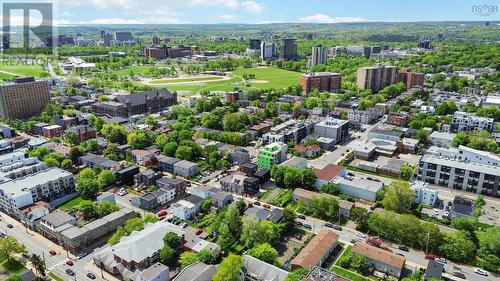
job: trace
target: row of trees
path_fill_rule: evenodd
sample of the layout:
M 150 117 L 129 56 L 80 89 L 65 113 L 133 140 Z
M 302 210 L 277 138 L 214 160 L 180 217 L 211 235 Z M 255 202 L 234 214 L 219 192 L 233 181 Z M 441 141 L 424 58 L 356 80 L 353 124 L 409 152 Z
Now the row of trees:
M 286 166 L 274 165 L 271 171 L 271 177 L 275 182 L 277 187 L 284 188 L 288 188 L 292 189 L 299 188 L 313 189 L 316 181 L 316 176 L 312 170 L 308 168 L 304 169 L 298 169 L 294 167 L 290 166 Z

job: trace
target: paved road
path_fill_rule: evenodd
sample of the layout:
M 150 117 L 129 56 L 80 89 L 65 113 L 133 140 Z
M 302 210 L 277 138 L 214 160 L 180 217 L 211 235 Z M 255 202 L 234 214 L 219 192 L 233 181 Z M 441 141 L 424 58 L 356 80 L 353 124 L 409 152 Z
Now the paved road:
M 74 256 L 69 254 L 61 247 L 37 233 L 26 229 L 22 224 L 5 214 L 0 212 L 1 217 L 0 226 L 0 230 L 10 236 L 14 236 L 19 242 L 25 245 L 29 254 L 33 254 L 33 253 L 45 258 L 46 266 L 48 270 L 53 272 L 65 280 L 71 281 L 76 280 L 90 280 L 86 275 L 89 271 L 88 269 L 91 264 L 91 254 L 77 261 Z M 69 268 L 75 272 L 75 276 L 71 277 L 64 272 Z M 68 256 L 73 260 L 74 264 L 73 266 L 66 265 L 66 261 L 68 260 Z M 49 254 L 49 250 L 55 250 L 58 255 L 52 256 Z M 94 280 L 103 280 L 98 274 L 94 273 L 97 278 Z M 12 224 L 13 228 L 7 228 L 7 224 Z

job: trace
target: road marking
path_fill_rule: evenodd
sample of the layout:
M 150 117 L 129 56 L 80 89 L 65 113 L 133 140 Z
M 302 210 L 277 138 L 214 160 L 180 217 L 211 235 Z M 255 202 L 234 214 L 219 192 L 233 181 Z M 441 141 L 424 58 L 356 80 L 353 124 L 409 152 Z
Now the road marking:
M 67 262 L 63 260 L 64 261 L 61 261 L 47 268 L 48 271 L 51 271 L 58 267 L 59 267 L 65 264 Z

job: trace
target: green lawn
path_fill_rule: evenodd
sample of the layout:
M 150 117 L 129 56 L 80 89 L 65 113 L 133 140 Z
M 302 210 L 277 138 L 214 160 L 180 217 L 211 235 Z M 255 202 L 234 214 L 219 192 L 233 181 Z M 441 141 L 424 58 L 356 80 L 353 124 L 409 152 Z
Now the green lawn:
M 221 80 L 224 78 L 221 76 L 212 76 L 208 77 L 198 77 L 188 78 L 190 77 L 182 78 L 176 78 L 168 79 L 156 80 L 149 82 L 152 84 L 163 84 L 168 83 L 193 82 L 197 82 L 209 80 Z
M 80 196 L 78 196 L 71 200 L 60 206 L 59 207 L 60 209 L 64 211 L 68 211 L 73 208 L 79 206 L 82 201 L 84 201 L 84 199 Z
M 339 275 L 347 278 L 353 281 L 364 281 L 376 280 L 378 279 L 374 276 L 363 276 L 360 274 L 350 270 L 340 267 L 341 260 L 348 259 L 351 255 L 352 246 L 350 245 L 349 245 L 342 254 L 335 262 L 335 264 L 329 270 Z
M 267 67 L 265 68 L 241 68 L 227 74 L 232 75 L 232 78 L 228 80 L 215 81 L 209 82 L 203 82 L 203 81 L 191 84 L 168 85 L 169 90 L 178 91 L 188 91 L 192 92 L 205 91 L 231 91 L 236 89 L 234 88 L 244 89 L 250 86 L 263 89 L 274 88 L 283 88 L 292 85 L 298 85 L 301 73 L 289 71 L 272 67 Z M 255 74 L 255 80 L 260 80 L 255 82 L 249 81 L 244 81 L 242 77 L 245 74 Z M 162 87 L 162 85 L 157 85 L 157 87 Z
M 7 256 L 2 252 L 0 252 L 0 264 L 2 264 L 7 258 Z
M 111 71 L 111 73 L 113 73 L 119 76 L 129 76 L 132 71 L 134 75 L 143 75 L 147 76 L 147 74 L 151 68 L 155 68 L 157 66 L 149 65 L 135 65 L 129 67 L 118 70 Z
M 47 77 L 48 73 L 43 69 L 43 67 L 36 65 L 12 65 L 2 64 L 0 61 L 0 76 L 1 79 L 5 74 L 7 78 L 14 75 L 21 76 Z
M 63 281 L 65 280 L 54 273 L 52 272 L 50 272 L 47 274 L 55 280 L 58 281 Z
M 19 262 L 13 259 L 10 260 L 12 261 L 6 261 L 2 262 L 1 266 L 8 272 L 11 274 L 13 274 L 18 273 L 18 274 L 22 273 L 27 270 L 25 266 Z

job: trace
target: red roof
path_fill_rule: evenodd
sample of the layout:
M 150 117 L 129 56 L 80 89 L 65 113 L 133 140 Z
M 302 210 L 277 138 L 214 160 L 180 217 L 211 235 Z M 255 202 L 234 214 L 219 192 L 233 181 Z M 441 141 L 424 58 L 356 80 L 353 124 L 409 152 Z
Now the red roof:
M 334 164 L 329 164 L 322 169 L 314 169 L 315 174 L 318 179 L 326 181 L 330 181 L 339 175 L 343 170 L 344 172 L 344 167 L 339 166 Z

